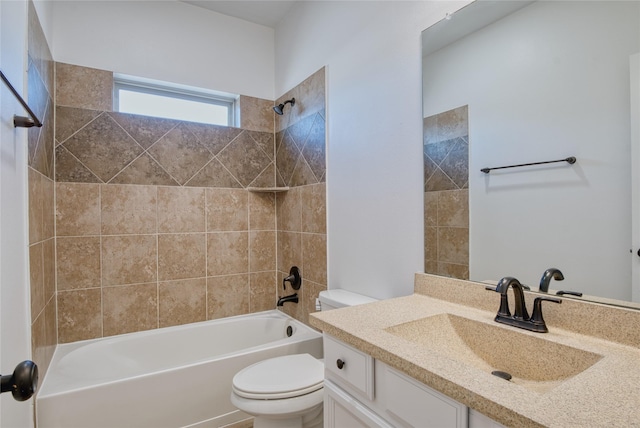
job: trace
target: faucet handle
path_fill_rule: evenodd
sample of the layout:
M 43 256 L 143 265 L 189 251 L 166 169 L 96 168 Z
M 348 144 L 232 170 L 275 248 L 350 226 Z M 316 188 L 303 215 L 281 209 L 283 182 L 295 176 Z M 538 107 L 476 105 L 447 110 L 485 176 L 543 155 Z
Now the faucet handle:
M 561 290 L 556 292 L 556 295 L 562 296 L 563 295 L 568 295 L 572 296 L 581 297 L 583 296 L 583 293 L 579 292 L 565 290 Z
M 534 325 L 535 329 L 534 331 L 541 332 L 548 332 L 548 329 L 542 315 L 542 309 L 541 305 L 542 301 L 547 301 L 560 304 L 563 303 L 561 299 L 550 297 L 535 297 L 533 307 L 533 312 L 531 317 L 530 322 Z
M 283 279 L 283 289 L 286 289 L 286 282 L 290 282 L 291 285 L 294 290 L 299 290 L 302 282 L 302 278 L 300 274 L 299 268 L 297 266 L 293 266 L 290 270 L 289 275 Z

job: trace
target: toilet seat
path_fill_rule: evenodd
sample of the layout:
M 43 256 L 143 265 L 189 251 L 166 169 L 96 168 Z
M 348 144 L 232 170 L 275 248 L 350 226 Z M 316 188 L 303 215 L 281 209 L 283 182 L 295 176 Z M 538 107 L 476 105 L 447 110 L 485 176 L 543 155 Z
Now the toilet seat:
M 247 399 L 270 400 L 288 399 L 308 394 L 323 388 L 324 366 L 322 362 L 308 354 L 295 354 L 268 359 L 247 367 L 236 374 L 233 379 L 232 386 L 233 392 L 239 396 Z

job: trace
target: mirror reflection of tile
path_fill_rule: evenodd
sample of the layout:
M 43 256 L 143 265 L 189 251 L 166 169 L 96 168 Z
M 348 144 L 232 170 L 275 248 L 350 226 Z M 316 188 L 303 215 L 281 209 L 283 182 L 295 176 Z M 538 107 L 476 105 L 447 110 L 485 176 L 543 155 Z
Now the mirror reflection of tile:
M 468 162 L 469 143 L 468 130 L 468 110 L 467 105 L 424 118 L 424 142 L 423 146 L 425 202 L 424 206 L 425 236 L 425 272 L 461 279 L 469 279 L 469 247 Z

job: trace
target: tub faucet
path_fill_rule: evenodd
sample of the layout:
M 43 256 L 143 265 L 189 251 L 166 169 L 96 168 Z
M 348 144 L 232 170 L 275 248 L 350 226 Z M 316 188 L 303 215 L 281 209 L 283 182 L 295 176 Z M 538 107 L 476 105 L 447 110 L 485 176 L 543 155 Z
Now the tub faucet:
M 546 293 L 548 292 L 550 282 L 552 278 L 558 281 L 564 280 L 564 276 L 560 270 L 556 268 L 548 268 L 544 273 L 540 281 L 539 291 Z
M 282 297 L 278 299 L 277 304 L 278 307 L 283 305 L 284 303 L 289 302 L 298 303 L 299 299 L 297 293 L 294 293 L 294 294 L 287 296 Z

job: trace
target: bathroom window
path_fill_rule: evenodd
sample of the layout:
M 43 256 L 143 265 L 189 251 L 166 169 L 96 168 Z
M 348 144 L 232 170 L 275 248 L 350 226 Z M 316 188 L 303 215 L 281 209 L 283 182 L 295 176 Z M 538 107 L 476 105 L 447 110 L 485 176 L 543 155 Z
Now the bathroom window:
M 195 122 L 226 126 L 234 126 L 234 114 L 236 97 L 230 94 L 223 94 L 180 85 L 171 85 L 148 80 L 114 76 L 114 111 Z

